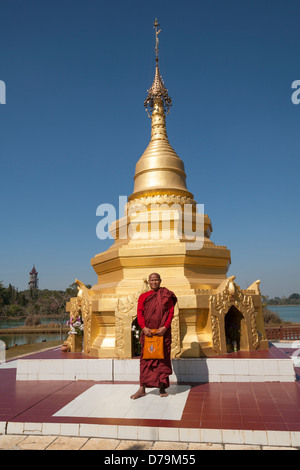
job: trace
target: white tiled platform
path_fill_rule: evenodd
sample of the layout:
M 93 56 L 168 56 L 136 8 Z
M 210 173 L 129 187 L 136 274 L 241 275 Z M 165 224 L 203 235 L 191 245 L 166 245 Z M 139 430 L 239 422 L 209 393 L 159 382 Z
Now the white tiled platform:
M 180 420 L 191 387 L 187 385 L 171 385 L 168 389 L 169 396 L 162 399 L 159 395 L 157 389 L 147 390 L 147 393 L 143 400 L 133 400 L 129 397 L 137 391 L 137 384 L 98 384 L 93 386 L 77 397 L 67 405 L 57 412 L 54 416 L 104 418 L 149 419 L 174 420 Z
M 274 342 L 273 345 L 280 349 L 280 348 L 283 349 L 287 348 L 288 349 L 294 349 L 294 351 L 291 356 L 291 358 L 293 361 L 295 367 L 300 367 L 300 341 L 292 341 L 286 342 L 283 341 L 279 342 Z
M 4 362 L 0 363 L 0 370 L 3 369 L 12 369 L 17 368 L 17 360 L 12 360 L 14 361 Z
M 171 383 L 224 382 L 295 382 L 294 364 L 292 359 L 258 359 L 216 358 L 193 358 L 183 359 L 172 359 L 173 373 L 170 377 Z M 135 359 L 21 359 L 17 361 L 17 380 L 79 380 L 139 382 L 139 360 Z

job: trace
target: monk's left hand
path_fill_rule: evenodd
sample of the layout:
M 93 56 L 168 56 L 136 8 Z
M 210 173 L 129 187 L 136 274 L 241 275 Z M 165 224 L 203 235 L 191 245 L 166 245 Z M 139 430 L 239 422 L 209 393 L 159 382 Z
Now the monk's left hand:
M 159 336 L 163 336 L 167 330 L 168 329 L 164 326 L 162 327 L 157 330 L 157 335 Z

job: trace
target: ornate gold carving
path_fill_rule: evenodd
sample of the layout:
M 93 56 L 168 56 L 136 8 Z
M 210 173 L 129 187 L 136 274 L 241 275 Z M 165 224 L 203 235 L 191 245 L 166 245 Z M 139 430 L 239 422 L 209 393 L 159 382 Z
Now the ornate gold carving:
M 246 326 L 246 330 L 248 339 L 248 349 L 256 349 L 259 344 L 259 340 L 258 336 L 255 311 L 251 293 L 241 290 L 239 286 L 234 283 L 235 276 L 231 276 L 220 286 L 216 293 L 209 296 L 209 306 L 211 322 L 213 348 L 217 353 L 226 354 L 225 322 L 225 317 L 231 307 L 234 306 L 243 315 Z
M 86 287 L 82 282 L 76 279 L 75 281 L 78 287 L 78 293 L 76 298 L 72 298 L 71 301 L 70 317 L 77 317 L 80 311 L 83 319 L 84 329 L 83 342 L 84 340 L 84 353 L 89 355 L 91 347 L 91 330 L 92 308 L 91 297 L 94 297 L 94 292 Z
M 138 198 L 132 200 L 125 205 L 124 211 L 126 215 L 130 209 L 135 206 L 142 208 L 142 206 L 148 207 L 153 204 L 164 205 L 166 204 L 171 206 L 175 204 L 184 205 L 191 205 L 196 208 L 196 201 L 193 199 L 185 196 L 175 195 L 164 195 L 157 195 Z
M 70 299 L 70 321 L 72 319 L 71 318 L 75 318 L 78 316 L 80 309 L 79 303 L 77 297 L 75 297 Z M 79 352 L 78 345 L 78 341 L 76 341 L 76 335 L 72 335 L 70 333 L 67 339 L 64 343 L 64 344 L 68 346 L 69 350 L 72 352 Z M 80 352 L 82 348 L 82 346 L 81 345 Z
M 176 355 L 180 353 L 181 348 L 180 341 L 180 327 L 179 314 L 179 310 L 178 303 L 176 303 L 174 310 L 174 317 L 171 324 L 172 341 L 171 348 L 171 357 L 176 357 Z
M 214 350 L 218 352 L 221 350 L 220 333 L 220 326 L 219 319 L 216 315 L 212 315 L 211 318 L 212 338 L 214 349 Z
M 137 302 L 136 295 L 132 295 L 122 299 L 118 299 L 117 307 L 115 313 L 115 350 L 116 354 L 120 357 L 126 358 L 130 358 L 132 354 L 132 323 L 135 318 L 137 314 Z
M 128 313 L 131 309 L 132 311 L 135 301 L 135 297 L 131 296 L 127 296 L 129 297 L 122 298 L 118 300 L 118 308 L 121 313 Z
M 125 344 L 124 339 L 124 320 L 116 314 L 115 325 L 116 336 L 115 345 L 116 351 L 118 355 L 122 355 L 121 354 L 124 349 Z
M 149 291 L 149 287 L 146 276 L 144 277 L 143 282 L 141 289 L 137 292 L 131 295 L 124 297 L 119 298 L 117 302 L 117 307 L 115 311 L 115 348 L 116 354 L 120 357 L 126 358 L 130 358 L 132 354 L 132 321 L 136 318 L 137 314 L 137 304 L 139 296 L 144 292 Z
M 255 294 L 260 295 L 261 293 L 260 288 L 259 286 L 261 281 L 259 280 L 256 281 L 247 288 L 247 291 L 254 291 Z
M 259 343 L 259 339 L 258 334 L 256 322 L 256 316 L 254 310 L 250 312 L 250 319 L 252 338 L 252 342 L 255 349 L 257 347 Z

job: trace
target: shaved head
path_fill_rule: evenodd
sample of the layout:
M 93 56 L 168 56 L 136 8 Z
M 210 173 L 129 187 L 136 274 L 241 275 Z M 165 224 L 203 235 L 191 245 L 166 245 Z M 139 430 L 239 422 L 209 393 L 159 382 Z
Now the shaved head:
M 150 273 L 148 280 L 151 290 L 157 291 L 160 287 L 161 281 L 160 275 L 157 273 L 152 273 L 151 275 Z
M 159 274 L 157 273 L 153 273 L 149 275 L 149 280 L 151 276 L 152 278 L 154 276 L 159 278 L 160 279 L 161 279 Z

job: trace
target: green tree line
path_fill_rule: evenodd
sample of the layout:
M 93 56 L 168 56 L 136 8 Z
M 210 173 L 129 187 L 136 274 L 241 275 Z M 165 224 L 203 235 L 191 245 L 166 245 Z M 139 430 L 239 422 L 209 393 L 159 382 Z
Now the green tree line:
M 6 288 L 0 280 L 0 317 L 24 317 L 28 319 L 38 318 L 43 316 L 58 317 L 61 319 L 66 316 L 66 303 L 73 297 L 77 296 L 77 284 L 74 283 L 64 290 L 32 289 L 20 291 L 10 284 Z M 263 314 L 265 323 L 285 323 L 276 313 L 272 312 L 271 305 L 300 305 L 300 294 L 293 293 L 288 297 L 276 297 L 272 298 L 262 295 Z M 87 287 L 90 288 L 89 284 Z
M 65 312 L 66 304 L 71 298 L 77 295 L 77 285 L 74 283 L 64 290 L 32 289 L 20 291 L 9 283 L 8 287 L 4 286 L 2 281 L 0 284 L 0 317 L 17 317 L 40 316 L 56 316 L 61 315 Z
M 296 293 L 292 293 L 289 297 L 282 296 L 284 297 L 279 297 L 269 298 L 269 296 L 262 296 L 263 302 L 267 305 L 300 305 L 300 294 Z

